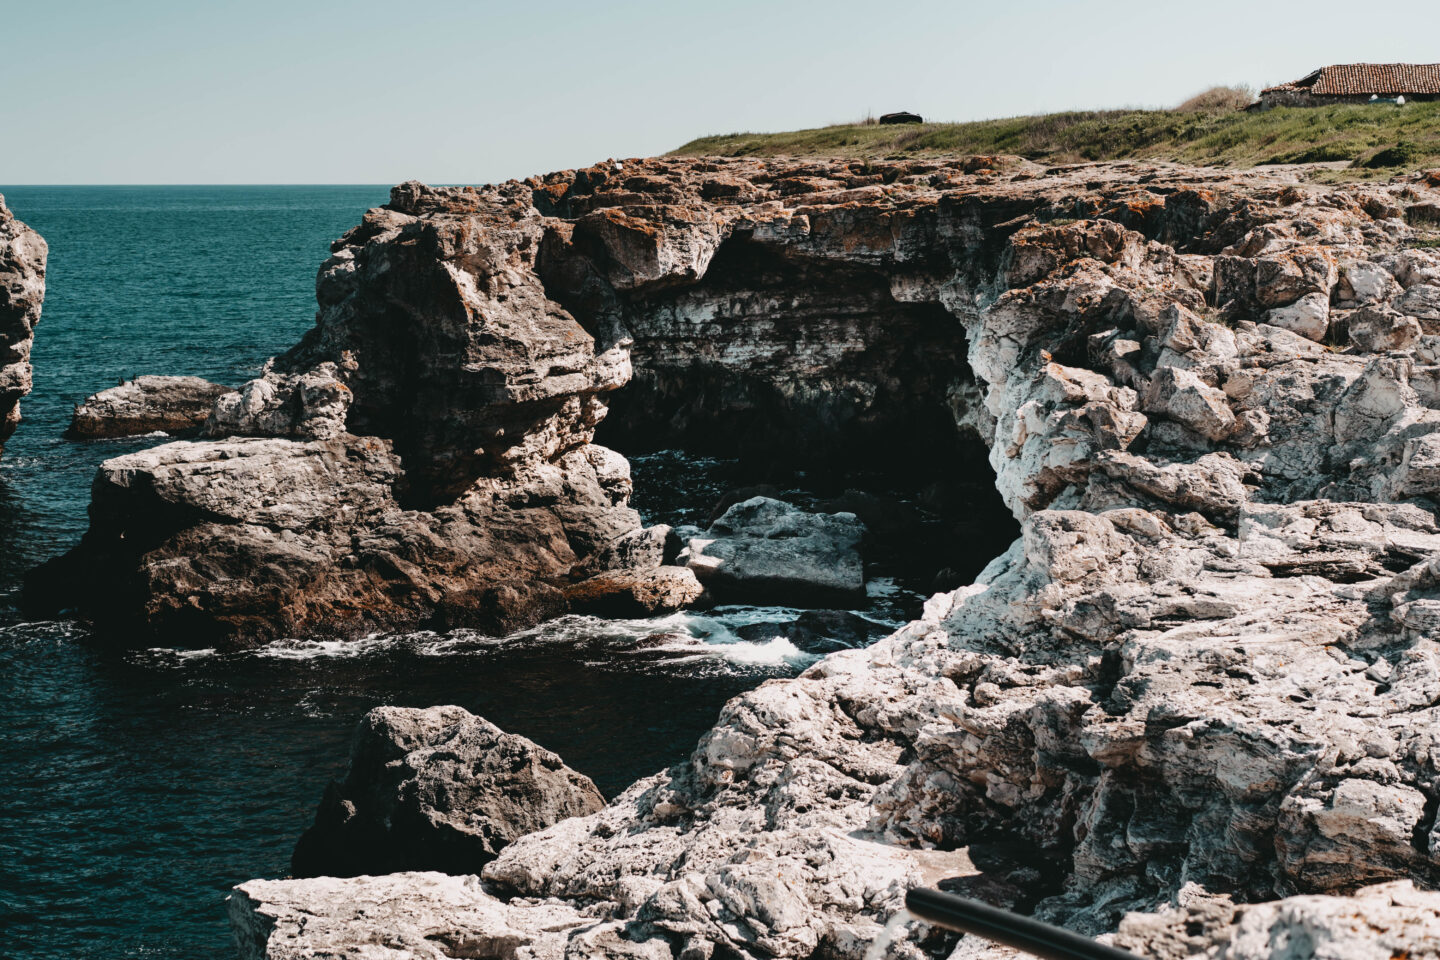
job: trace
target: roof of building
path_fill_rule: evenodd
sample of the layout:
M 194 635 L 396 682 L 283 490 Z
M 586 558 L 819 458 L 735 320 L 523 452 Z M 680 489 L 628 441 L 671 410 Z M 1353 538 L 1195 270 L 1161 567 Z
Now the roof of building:
M 1312 94 L 1334 96 L 1422 94 L 1440 94 L 1440 64 L 1343 64 L 1324 67 L 1299 80 L 1267 88 L 1262 93 L 1286 91 L 1305 91 Z

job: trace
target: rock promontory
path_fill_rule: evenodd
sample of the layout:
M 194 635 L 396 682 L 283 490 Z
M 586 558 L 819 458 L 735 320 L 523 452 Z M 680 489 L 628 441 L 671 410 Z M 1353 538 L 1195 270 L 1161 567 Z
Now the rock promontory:
M 548 228 L 513 197 L 473 191 L 435 192 L 410 184 L 338 242 L 317 278 L 317 324 L 295 348 L 270 362 L 262 376 L 217 399 L 199 437 L 106 461 L 94 481 L 91 527 L 77 548 L 31 574 L 25 600 L 35 611 L 73 609 L 118 636 L 187 644 L 249 645 L 288 635 L 352 636 L 377 629 L 466 626 L 501 634 L 566 611 L 572 569 L 641 526 L 629 504 L 629 463 L 590 441 L 606 410 L 603 398 L 631 375 L 626 343 L 604 324 L 586 326 L 550 295 L 537 270 Z
M 35 327 L 40 319 L 45 292 L 45 280 L 48 246 L 41 236 L 14 217 L 0 195 L 0 451 L 20 422 L 20 401 L 32 388 L 31 349 Z

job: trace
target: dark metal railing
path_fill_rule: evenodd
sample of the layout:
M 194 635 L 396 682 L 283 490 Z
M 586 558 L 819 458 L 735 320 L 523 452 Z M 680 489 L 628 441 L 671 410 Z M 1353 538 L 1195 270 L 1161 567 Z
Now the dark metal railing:
M 1056 926 L 1006 911 L 984 903 L 926 888 L 915 888 L 906 895 L 906 910 L 921 920 L 959 932 L 976 935 L 1048 960 L 1142 960 L 1137 955 Z

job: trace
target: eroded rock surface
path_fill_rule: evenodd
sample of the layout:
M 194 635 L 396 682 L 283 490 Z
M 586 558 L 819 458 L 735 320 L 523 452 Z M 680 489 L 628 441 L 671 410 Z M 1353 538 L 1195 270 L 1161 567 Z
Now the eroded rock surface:
M 92 395 L 76 406 L 66 437 L 72 439 L 92 439 L 143 435 L 158 431 L 177 436 L 198 433 L 208 419 L 218 399 L 235 391 L 230 388 L 191 376 L 140 376 Z
M 20 401 L 32 388 L 32 370 L 29 359 L 35 326 L 39 322 L 45 293 L 45 276 L 48 247 L 40 235 L 15 218 L 0 195 L 0 452 L 20 421 Z
M 313 826 L 301 837 L 291 861 L 294 876 L 374 874 L 434 869 L 454 874 L 476 873 L 512 840 L 567 818 L 597 812 L 605 803 L 591 779 L 567 767 L 557 755 L 521 736 L 510 734 L 458 707 L 407 708 L 382 707 L 369 711 L 356 730 L 347 774 L 327 788 Z
M 1196 891 L 1186 891 L 1181 905 L 1156 914 L 1128 916 L 1121 924 L 1115 944 L 1161 960 L 1333 960 L 1393 960 L 1397 957 L 1424 960 L 1440 957 L 1440 893 L 1418 889 L 1409 881 L 1396 881 L 1360 889 L 1353 897 L 1299 896 L 1257 905 L 1238 906 L 1225 898 L 1207 897 Z
M 990 158 L 885 163 L 667 159 L 610 164 L 474 191 L 404 187 L 343 244 L 321 276 L 318 330 L 254 390 L 243 414 L 295 444 L 360 442 L 325 438 L 344 406 L 348 433 L 390 437 L 405 471 L 396 505 L 438 513 L 459 483 L 509 489 L 502 470 L 573 454 L 593 396 L 629 358 L 668 371 L 640 392 L 650 401 L 672 395 L 687 373 L 710 375 L 659 415 L 678 430 L 708 409 L 786 411 L 785 445 L 915 456 L 915 437 L 949 445 L 946 464 L 964 464 L 964 437 L 981 441 L 1022 536 L 972 584 L 930 600 L 923 617 L 869 649 L 836 652 L 793 681 L 768 683 L 732 701 L 688 761 L 636 784 L 602 810 L 513 841 L 482 874 L 508 896 L 560 899 L 626 934 L 592 955 L 663 949 L 682 957 L 859 958 L 913 884 L 956 877 L 967 844 L 1005 842 L 1057 882 L 1026 893 L 1026 910 L 1090 933 L 1114 931 L 1126 912 L 1153 912 L 1191 888 L 1252 904 L 1394 880 L 1439 881 L 1440 527 L 1440 321 L 1431 309 L 1440 259 L 1403 215 L 1440 200 L 1424 178 L 1330 188 L 1293 183 L 1282 173 L 1241 173 L 1128 163 L 1049 168 Z M 418 350 L 465 405 L 499 396 L 474 416 L 405 379 L 411 367 L 367 361 L 375 337 L 418 315 L 448 318 Z M 436 265 L 486 306 L 463 321 L 529 306 L 452 367 L 440 333 L 460 330 L 461 312 L 395 306 L 426 303 Z M 595 345 L 577 358 L 549 331 L 563 310 Z M 637 525 L 614 524 L 551 569 L 567 571 Z M 505 330 L 539 334 L 533 349 L 499 353 Z M 588 459 L 601 489 L 623 489 L 612 462 Z M 939 948 L 916 934 L 890 953 L 915 959 Z M 826 327 L 845 303 L 858 304 L 855 322 Z M 246 888 L 278 904 L 295 887 Z M 369 281 L 394 295 L 350 300 Z M 334 324 L 361 315 L 395 321 Z

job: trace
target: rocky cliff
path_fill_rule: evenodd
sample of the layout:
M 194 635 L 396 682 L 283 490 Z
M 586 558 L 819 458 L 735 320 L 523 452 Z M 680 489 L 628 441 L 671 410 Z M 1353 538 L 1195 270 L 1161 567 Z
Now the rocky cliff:
M 271 957 L 363 941 L 371 924 L 344 904 L 377 895 L 406 923 L 387 928 L 419 955 L 503 942 L 538 956 L 859 958 L 917 882 L 966 889 L 1092 933 L 1114 930 L 1128 911 L 1345 893 L 1369 883 L 1440 880 L 1440 176 L 1337 188 L 1299 185 L 1282 176 L 1124 163 L 1046 169 L 1004 158 L 886 164 L 732 160 L 627 160 L 475 192 L 407 186 L 341 245 L 320 285 L 344 296 L 394 229 L 490 250 L 476 295 L 496 296 L 510 273 L 534 323 L 565 313 L 595 344 L 607 370 L 638 366 L 634 430 L 974 470 L 970 442 L 982 450 L 1022 534 L 973 584 L 935 597 L 921 619 L 868 649 L 835 653 L 795 680 L 769 683 L 731 702 L 688 762 L 637 783 L 603 810 L 515 840 L 460 895 L 431 876 L 248 884 L 233 902 L 246 950 Z M 493 416 L 415 414 L 415 431 L 394 449 L 423 477 L 406 495 L 423 504 L 506 455 L 495 450 Z M 347 349 L 322 323 L 301 350 L 328 357 L 350 430 L 382 432 L 404 363 L 393 375 L 347 374 Z M 1434 899 L 1394 890 L 1371 897 L 1412 912 L 1351 933 L 1389 957 L 1388 936 L 1434 924 Z M 304 424 L 308 388 L 281 362 L 253 411 Z M 1186 937 L 1221 956 L 1231 934 L 1181 933 L 1127 920 L 1133 944 L 1164 956 Z M 577 423 L 549 405 L 513 404 L 538 445 Z M 1253 916 L 1251 941 L 1322 914 L 1296 901 Z M 597 383 L 619 383 L 575 361 L 561 408 L 583 410 Z M 916 928 L 891 956 L 944 955 L 952 943 Z M 464 433 L 480 444 L 451 456 L 439 438 Z M 418 282 L 412 271 L 388 271 L 394 289 Z
M 45 291 L 45 275 L 48 247 L 40 235 L 13 217 L 0 195 L 0 451 L 20 422 L 20 399 L 29 393 L 32 385 L 32 370 L 29 360 L 35 325 L 39 322 Z
M 548 295 L 536 266 L 548 228 L 515 189 L 438 193 L 408 184 L 339 241 L 317 277 L 317 324 L 296 348 L 268 363 L 264 375 L 216 399 L 200 440 L 172 443 L 105 462 L 94 481 L 91 526 L 79 547 L 30 575 L 25 600 L 34 611 L 75 609 L 129 641 L 241 646 L 294 635 L 353 635 L 384 628 L 469 626 L 500 634 L 565 611 L 570 572 L 586 561 L 588 575 L 612 569 L 606 549 L 639 529 L 625 459 L 589 442 L 606 409 L 602 396 L 629 379 L 629 356 L 607 329 L 590 330 Z

